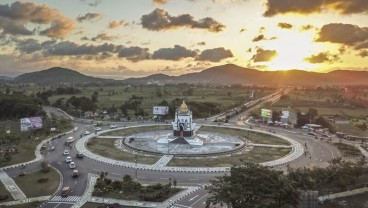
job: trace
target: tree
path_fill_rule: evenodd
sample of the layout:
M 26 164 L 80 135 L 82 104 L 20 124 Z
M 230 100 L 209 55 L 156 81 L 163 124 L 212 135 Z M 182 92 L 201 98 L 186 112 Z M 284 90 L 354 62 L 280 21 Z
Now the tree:
M 280 171 L 271 170 L 270 168 L 255 164 L 248 163 L 241 167 L 235 167 L 231 168 L 231 175 L 227 175 L 216 177 L 216 179 L 211 181 L 211 186 L 207 187 L 207 189 L 212 196 L 208 198 L 208 203 L 215 204 L 219 204 L 223 203 L 233 208 L 244 208 L 242 207 L 253 208 L 270 207 L 283 208 L 294 207 L 298 205 L 299 201 L 299 194 L 293 183 L 288 181 L 285 175 Z
M 93 91 L 95 92 L 91 95 L 91 99 L 93 103 L 94 101 L 94 103 L 98 101 L 98 92 L 97 91 Z

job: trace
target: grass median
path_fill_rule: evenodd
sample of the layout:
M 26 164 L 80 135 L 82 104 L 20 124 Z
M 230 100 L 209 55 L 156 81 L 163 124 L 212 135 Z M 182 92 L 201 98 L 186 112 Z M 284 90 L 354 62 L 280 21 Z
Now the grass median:
M 352 157 L 363 156 L 363 155 L 359 149 L 357 147 L 343 143 L 333 143 L 333 144 L 341 153 L 344 157 Z
M 14 200 L 10 192 L 8 192 L 8 191 L 5 187 L 1 181 L 0 183 L 0 203 Z M 8 196 L 7 198 L 5 197 Z
M 136 158 L 138 163 L 147 164 L 151 165 L 152 164 L 156 163 L 159 159 L 159 157 L 155 156 L 145 156 L 137 154 L 137 156 L 134 155 L 134 154 L 117 149 L 114 145 L 115 139 L 93 138 L 91 138 L 87 143 L 87 148 L 92 152 L 99 155 L 109 158 L 118 160 L 131 162 L 135 162 Z
M 60 177 L 58 173 L 53 169 L 49 167 L 49 172 L 43 172 L 39 171 L 21 176 L 15 177 L 14 180 L 15 182 L 18 186 L 28 198 L 43 196 L 48 196 L 54 194 L 58 187 L 60 182 Z
M 235 129 L 222 127 L 202 126 L 198 131 L 216 132 L 220 133 L 239 137 L 246 138 L 253 143 L 263 144 L 284 145 L 289 145 L 291 144 L 287 141 L 283 139 L 270 135 L 254 132 L 246 130 L 239 129 Z
M 282 157 L 290 153 L 291 148 L 281 148 L 259 147 L 255 147 L 249 151 L 242 151 L 241 154 L 233 154 L 229 156 L 207 157 L 195 159 L 174 158 L 169 162 L 168 166 L 194 167 L 227 167 L 235 165 L 241 165 L 247 162 L 254 163 L 259 163 L 274 160 Z

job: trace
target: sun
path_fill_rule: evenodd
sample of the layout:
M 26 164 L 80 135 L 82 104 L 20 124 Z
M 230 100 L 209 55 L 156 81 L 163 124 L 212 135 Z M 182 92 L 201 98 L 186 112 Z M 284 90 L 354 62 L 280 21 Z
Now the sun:
M 317 66 L 306 61 L 305 62 L 305 58 L 317 53 L 323 50 L 323 47 L 313 41 L 314 35 L 310 33 L 305 32 L 289 31 L 281 31 L 276 35 L 277 39 L 268 42 L 264 44 L 265 49 L 269 49 L 276 50 L 278 54 L 274 59 L 267 64 L 269 71 L 282 70 L 296 69 L 305 70 L 311 70 Z

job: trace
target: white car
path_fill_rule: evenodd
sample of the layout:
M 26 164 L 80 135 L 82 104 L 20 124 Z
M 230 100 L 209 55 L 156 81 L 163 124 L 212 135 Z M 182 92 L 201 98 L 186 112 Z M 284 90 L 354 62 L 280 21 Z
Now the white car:
M 110 129 L 113 129 L 117 128 L 117 125 L 113 124 L 111 126 L 110 124 Z
M 89 135 L 91 133 L 89 131 L 85 131 L 84 130 L 83 135 Z
M 97 127 L 96 126 L 95 131 L 102 131 L 102 128 L 101 127 Z
M 63 155 L 69 155 L 69 150 L 64 150 Z
M 67 156 L 65 160 L 66 163 L 68 163 L 72 162 L 72 158 L 69 156 Z
M 76 168 L 75 167 L 75 162 L 70 162 L 69 167 L 72 169 Z

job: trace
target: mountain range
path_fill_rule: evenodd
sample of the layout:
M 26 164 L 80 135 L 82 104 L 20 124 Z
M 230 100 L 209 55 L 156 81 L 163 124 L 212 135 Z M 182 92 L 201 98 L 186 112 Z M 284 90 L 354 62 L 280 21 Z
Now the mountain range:
M 232 64 L 227 64 L 206 69 L 200 72 L 184 74 L 179 76 L 171 76 L 163 74 L 156 74 L 145 77 L 137 78 L 131 78 L 123 80 L 115 80 L 99 78 L 84 75 L 76 71 L 70 69 L 55 67 L 46 70 L 22 74 L 12 80 L 18 83 L 70 83 L 115 82 L 120 82 L 124 84 L 177 84 L 181 83 L 198 84 L 228 85 L 231 84 L 258 85 L 331 85 L 368 85 L 368 71 L 360 71 L 338 70 L 327 73 L 308 72 L 300 70 L 278 71 L 260 71 L 242 67 Z

